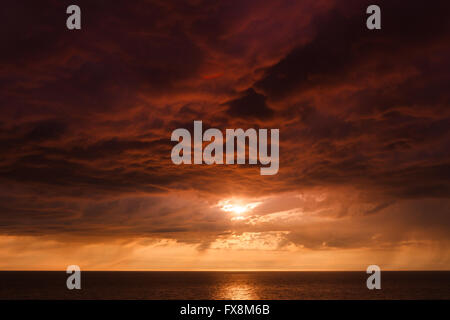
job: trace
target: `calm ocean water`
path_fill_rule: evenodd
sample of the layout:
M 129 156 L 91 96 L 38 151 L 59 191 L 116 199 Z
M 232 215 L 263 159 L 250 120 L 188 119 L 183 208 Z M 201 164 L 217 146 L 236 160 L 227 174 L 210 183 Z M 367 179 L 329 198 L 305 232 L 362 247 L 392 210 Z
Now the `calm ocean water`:
M 82 289 L 69 291 L 66 287 L 67 274 L 63 272 L 29 272 L 1 271 L 0 276 L 0 299 L 450 299 L 450 272 L 382 272 L 381 282 L 382 290 L 367 290 L 366 281 L 368 275 L 364 272 L 82 272 Z

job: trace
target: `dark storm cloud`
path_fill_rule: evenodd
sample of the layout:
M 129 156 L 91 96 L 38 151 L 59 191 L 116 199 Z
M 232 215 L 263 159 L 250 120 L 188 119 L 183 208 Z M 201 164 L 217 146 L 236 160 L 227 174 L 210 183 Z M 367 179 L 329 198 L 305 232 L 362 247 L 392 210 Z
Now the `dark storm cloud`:
M 25 139 L 29 141 L 40 141 L 52 139 L 57 139 L 63 135 L 66 130 L 67 126 L 64 122 L 59 121 L 55 120 L 44 120 L 46 121 L 41 121 L 33 125 L 33 128 L 26 134 Z
M 323 216 L 348 220 L 357 215 L 392 218 L 398 228 L 407 213 L 383 214 L 400 201 L 442 201 L 450 196 L 449 71 L 448 1 L 437 1 L 431 5 L 423 1 L 379 1 L 382 11 L 382 30 L 368 31 L 365 26 L 367 1 L 242 1 L 238 3 L 203 1 L 78 1 L 82 11 L 82 31 L 68 31 L 65 27 L 65 8 L 71 3 L 63 1 L 32 2 L 18 1 L 5 4 L 0 14 L 5 27 L 1 29 L 0 104 L 0 178 L 1 184 L 0 231 L 6 234 L 76 234 L 143 235 L 168 234 L 173 238 L 206 246 L 217 234 L 237 229 L 214 205 L 220 200 L 232 196 L 262 197 L 285 192 L 307 192 L 317 187 L 326 187 L 331 195 L 337 188 L 351 186 L 372 200 L 369 206 L 356 209 L 334 196 Z M 246 166 L 175 166 L 170 159 L 170 133 L 177 128 L 192 128 L 193 120 L 202 120 L 205 128 L 280 128 L 280 172 L 274 177 L 260 177 L 258 168 Z M 291 230 L 290 241 L 317 249 L 325 242 L 331 247 L 359 247 L 368 242 L 373 244 L 369 234 L 349 232 L 353 225 L 345 220 L 340 233 L 328 225 L 321 236 L 321 226 L 311 225 L 311 234 L 298 232 L 304 225 L 269 225 L 264 231 Z M 449 223 L 442 215 L 443 209 L 435 205 L 424 206 L 409 229 L 418 230 L 428 211 L 439 211 L 429 217 L 434 231 L 440 220 L 447 231 Z M 395 230 L 387 230 L 386 238 L 395 242 Z M 247 230 L 257 231 L 259 227 L 244 225 Z M 384 222 L 373 217 L 373 222 L 379 226 Z M 351 198 L 353 202 L 366 204 L 363 200 Z M 282 199 L 274 207 L 283 207 Z
M 233 117 L 246 118 L 253 118 L 264 119 L 269 117 L 273 115 L 273 111 L 267 105 L 265 96 L 256 92 L 252 87 L 243 93 L 241 97 L 227 102 L 229 108 L 227 111 L 229 115 Z
M 436 45 L 448 46 L 444 43 L 444 34 L 448 33 L 449 23 L 447 17 L 447 13 L 450 7 L 445 1 L 439 1 L 431 5 L 421 1 L 413 1 L 407 4 L 400 1 L 382 1 L 377 4 L 383 8 L 383 26 L 381 31 L 371 31 L 364 27 L 365 18 L 363 14 L 370 2 L 354 0 L 346 2 L 345 6 L 338 6 L 324 15 L 316 18 L 314 24 L 317 29 L 314 40 L 295 49 L 279 62 L 267 70 L 265 76 L 255 84 L 273 98 L 279 98 L 289 94 L 298 93 L 312 88 L 332 86 L 346 81 L 353 71 L 357 77 L 359 73 L 371 72 L 384 73 L 391 68 L 399 68 L 413 67 L 414 58 L 434 49 Z M 371 64 L 379 70 L 356 70 L 365 65 L 369 68 Z M 430 67 L 425 64 L 416 67 L 426 69 Z M 416 99 L 406 96 L 401 96 L 411 101 Z M 423 96 L 424 92 L 417 95 Z
M 285 147 L 285 154 L 297 149 L 308 150 L 309 156 L 303 156 L 303 164 L 296 168 L 290 168 L 291 175 L 300 185 L 331 183 L 344 184 L 350 182 L 363 188 L 381 188 L 388 194 L 403 197 L 449 197 L 448 171 L 450 138 L 448 128 L 450 121 L 450 115 L 448 111 L 449 93 L 444 87 L 449 81 L 449 60 L 445 57 L 450 51 L 448 43 L 449 25 L 446 13 L 449 9 L 448 2 L 440 1 L 432 6 L 420 1 L 415 1 L 406 5 L 399 1 L 380 2 L 383 14 L 383 28 L 378 31 L 370 31 L 360 25 L 365 22 L 361 14 L 369 2 L 351 1 L 315 18 L 316 34 L 313 40 L 292 50 L 286 57 L 265 71 L 263 77 L 254 85 L 265 94 L 271 103 L 285 109 L 283 113 L 298 120 L 283 131 L 292 144 Z

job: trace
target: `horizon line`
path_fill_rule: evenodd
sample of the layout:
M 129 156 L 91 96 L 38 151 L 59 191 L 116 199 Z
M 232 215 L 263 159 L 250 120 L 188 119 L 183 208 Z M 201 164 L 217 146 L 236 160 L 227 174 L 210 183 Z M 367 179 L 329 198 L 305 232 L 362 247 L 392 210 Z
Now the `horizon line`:
M 352 270 L 346 269 L 331 270 L 317 269 L 308 269 L 304 270 L 292 269 L 287 270 L 283 269 L 200 269 L 196 270 L 180 269 L 163 270 L 161 269 L 133 269 L 129 270 L 119 269 L 81 269 L 82 272 L 368 272 L 364 269 L 357 269 Z M 450 269 L 385 269 L 381 272 L 450 272 Z M 66 272 L 66 269 L 0 269 L 0 272 Z

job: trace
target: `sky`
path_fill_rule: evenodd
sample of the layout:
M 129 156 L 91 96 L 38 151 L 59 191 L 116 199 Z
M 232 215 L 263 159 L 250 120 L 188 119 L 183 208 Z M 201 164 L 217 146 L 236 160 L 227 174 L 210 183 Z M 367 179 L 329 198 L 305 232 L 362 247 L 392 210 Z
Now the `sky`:
M 0 39 L 0 270 L 64 270 L 69 265 L 79 265 L 82 270 L 364 270 L 373 263 L 385 270 L 450 270 L 450 58 L 449 1 L 375 1 L 381 8 L 382 30 L 366 29 L 366 8 L 373 2 L 364 0 L 178 1 L 16 1 L 2 4 Z M 178 128 L 193 130 L 194 120 L 202 120 L 204 128 L 276 128 L 280 130 L 280 169 L 276 175 L 262 176 L 258 165 L 174 165 L 171 160 L 171 133 Z M 66 29 L 66 7 L 75 3 L 81 7 L 81 30 Z

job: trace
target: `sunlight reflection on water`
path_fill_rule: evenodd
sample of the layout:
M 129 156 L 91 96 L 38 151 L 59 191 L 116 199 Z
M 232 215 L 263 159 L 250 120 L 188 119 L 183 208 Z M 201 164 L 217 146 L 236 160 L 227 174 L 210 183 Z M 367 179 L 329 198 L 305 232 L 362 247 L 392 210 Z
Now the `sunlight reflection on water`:
M 243 272 L 227 272 L 222 274 L 217 278 L 215 279 L 219 280 L 215 289 L 212 296 L 212 299 L 229 300 L 256 300 L 261 298 L 258 293 L 260 289 L 257 282 L 254 278 L 251 273 Z
M 232 283 L 230 284 L 224 284 L 223 286 L 219 287 L 213 299 L 230 300 L 255 300 L 259 299 L 258 295 L 257 295 L 255 287 L 247 284 L 237 283 Z

